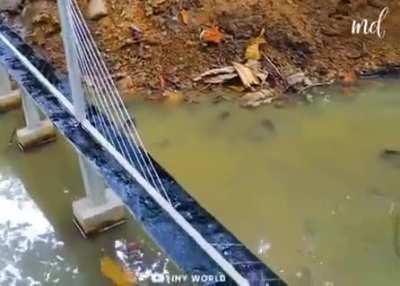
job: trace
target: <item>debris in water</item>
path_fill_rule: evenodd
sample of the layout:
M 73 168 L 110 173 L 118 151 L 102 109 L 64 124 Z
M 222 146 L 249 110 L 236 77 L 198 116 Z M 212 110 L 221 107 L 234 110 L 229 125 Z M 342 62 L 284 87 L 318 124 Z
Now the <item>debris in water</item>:
M 115 285 L 120 286 L 128 286 L 135 285 L 137 281 L 135 275 L 131 272 L 123 268 L 118 262 L 113 259 L 109 257 L 106 256 L 101 259 L 101 271 L 105 277 L 106 277 L 112 281 Z
M 259 255 L 263 255 L 267 254 L 267 253 L 271 248 L 272 247 L 271 244 L 263 240 L 262 241 L 261 239 L 260 244 L 258 248 L 258 253 Z
M 310 286 L 314 285 L 313 281 L 312 274 L 311 270 L 307 267 L 302 267 L 302 268 L 298 273 L 297 271 L 296 276 L 298 279 L 296 285 L 301 286 Z
M 231 115 L 229 111 L 224 111 L 220 113 L 218 117 L 220 120 L 226 120 Z
M 273 133 L 277 132 L 276 131 L 276 129 L 274 123 L 269 119 L 263 119 L 261 122 L 261 126 L 265 128 L 267 130 Z
M 246 94 L 240 98 L 240 105 L 243 107 L 257 107 L 263 104 L 271 104 L 274 99 L 274 95 L 272 91 L 267 89 L 265 89 L 255 92 L 251 92 Z
M 398 168 L 400 168 L 400 152 L 399 150 L 389 149 L 385 149 L 381 154 L 381 158 L 390 163 L 395 167 Z

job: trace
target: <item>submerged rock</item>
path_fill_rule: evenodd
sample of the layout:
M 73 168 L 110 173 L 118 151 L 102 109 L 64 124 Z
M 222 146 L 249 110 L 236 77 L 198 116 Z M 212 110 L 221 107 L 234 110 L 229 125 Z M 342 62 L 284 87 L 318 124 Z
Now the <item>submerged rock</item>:
M 386 161 L 392 164 L 394 167 L 399 168 L 400 168 L 400 150 L 386 149 L 381 153 L 381 158 Z
M 221 112 L 218 116 L 219 119 L 221 120 L 225 120 L 231 116 L 229 115 L 231 115 L 229 111 L 225 111 Z
M 273 133 L 274 133 L 276 132 L 276 128 L 273 122 L 269 119 L 263 119 L 260 124 L 261 124 L 261 126 L 265 128 L 267 130 Z

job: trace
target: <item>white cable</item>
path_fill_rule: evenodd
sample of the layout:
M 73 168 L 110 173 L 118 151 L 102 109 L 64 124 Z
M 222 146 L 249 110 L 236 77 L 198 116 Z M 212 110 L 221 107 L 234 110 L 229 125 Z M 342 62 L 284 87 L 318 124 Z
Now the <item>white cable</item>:
M 102 118 L 102 120 L 106 130 L 108 129 L 107 127 L 108 125 L 113 134 L 108 133 L 109 137 L 112 142 L 116 141 L 121 151 L 128 159 L 132 161 L 129 150 L 123 141 L 121 143 L 118 139 L 120 136 L 119 130 L 112 124 L 110 122 L 114 121 L 114 118 L 110 118 L 108 114 L 108 110 L 105 106 L 103 100 L 89 93 L 90 96 L 95 99 L 96 103 L 96 107 L 101 108 L 102 114 L 98 114 L 98 117 Z M 78 59 L 78 64 L 81 70 L 83 70 L 85 74 L 93 81 L 93 77 L 87 69 L 85 62 L 82 58 L 82 53 L 81 48 L 78 44 L 76 47 L 76 55 Z M 104 114 L 106 112 L 109 124 L 106 124 L 102 115 Z M 93 88 L 97 90 L 97 85 L 94 85 Z M 86 84 L 88 82 L 85 80 Z
M 119 94 L 105 66 L 104 61 L 102 67 L 99 67 L 102 61 L 102 59 L 88 29 L 88 28 L 82 18 L 78 19 L 79 8 L 73 7 L 73 12 L 74 22 L 80 22 L 81 26 L 85 28 L 86 33 L 82 32 L 79 26 L 75 25 L 75 29 L 79 29 L 80 33 L 81 39 L 80 40 L 85 43 L 89 40 L 90 44 L 85 45 L 88 51 L 90 49 L 88 56 L 96 63 L 95 67 L 100 70 L 101 74 L 103 75 L 106 82 L 107 86 L 102 85 L 116 98 L 111 97 L 114 101 L 112 105 L 115 109 L 115 103 L 118 107 L 116 108 L 117 112 L 121 115 L 120 106 L 126 113 L 123 122 L 131 121 L 129 114 L 126 110 L 122 100 L 118 103 L 115 98 L 121 99 L 120 98 Z M 144 153 L 147 158 L 149 164 L 166 197 L 170 200 L 158 174 L 155 169 L 153 164 L 146 151 Z M 148 168 L 145 160 L 142 155 L 142 151 L 138 150 L 141 154 L 141 158 L 144 162 L 145 167 L 148 172 L 151 179 L 156 187 L 157 185 L 154 180 L 153 176 Z M 121 123 L 121 127 L 128 131 L 130 135 L 135 142 L 135 147 L 137 144 L 136 139 L 134 135 L 132 134 L 130 129 L 127 129 L 125 125 Z M 136 128 L 132 126 L 135 132 L 137 132 Z M 84 36 L 87 39 L 82 39 Z M 124 116 L 123 112 L 121 116 Z M 141 145 L 143 146 L 143 142 Z
M 79 54 L 79 61 L 83 64 L 87 74 L 89 75 L 92 82 L 93 82 L 93 86 L 96 91 L 96 94 L 100 94 L 99 99 L 94 94 L 93 96 L 97 102 L 100 101 L 101 108 L 104 110 L 112 126 L 117 122 L 113 114 L 112 110 L 111 110 L 103 105 L 110 105 L 104 92 L 103 89 L 98 87 L 99 84 L 102 85 L 102 81 L 97 79 L 98 78 L 92 75 L 96 73 L 94 72 L 91 63 L 88 63 L 88 59 L 84 60 L 81 58 L 88 53 L 83 52 L 83 49 L 88 50 L 86 44 L 85 47 L 79 46 L 80 51 L 83 55 L 83 56 Z M 142 171 L 143 175 L 147 178 L 146 172 L 145 172 L 141 163 L 137 156 L 135 149 L 130 140 L 128 140 L 134 152 L 135 157 L 138 164 Z M 82 39 L 81 31 L 77 31 L 76 25 L 72 25 L 75 32 L 75 36 L 78 37 L 77 40 L 78 43 L 81 43 L 81 37 Z M 118 120 L 122 126 L 122 121 L 117 113 Z M 128 158 L 132 157 L 129 154 Z M 128 148 L 128 153 L 130 153 L 129 150 Z
M 122 111 L 124 112 L 126 117 L 131 121 L 129 112 L 126 110 L 125 106 L 111 77 L 97 47 L 91 34 L 89 29 L 77 4 L 76 1 L 70 1 L 75 12 L 80 19 L 78 20 L 82 25 L 86 32 L 86 34 L 92 44 L 91 52 L 98 56 L 95 57 L 96 63 L 101 65 L 102 69 L 101 68 L 102 73 L 105 78 L 108 88 L 111 84 L 110 90 L 119 103 L 118 104 L 122 107 Z M 135 136 L 132 135 L 136 143 L 136 137 L 139 142 L 140 147 L 141 146 L 144 151 L 146 157 L 150 166 L 155 174 L 157 179 L 163 190 L 166 196 L 166 191 L 160 178 L 155 169 L 152 161 L 149 156 L 147 151 L 144 145 L 136 128 L 134 127 Z M 132 130 L 127 130 L 130 132 Z

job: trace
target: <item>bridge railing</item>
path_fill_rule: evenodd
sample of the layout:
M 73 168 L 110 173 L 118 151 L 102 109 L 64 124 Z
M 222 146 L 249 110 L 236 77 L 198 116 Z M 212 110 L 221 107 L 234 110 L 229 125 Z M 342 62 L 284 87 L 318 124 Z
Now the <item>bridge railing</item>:
M 19 51 L 13 45 L 5 36 L 0 33 L 0 39 L 15 55 L 21 62 L 59 101 L 80 123 L 85 130 L 133 177 L 154 200 L 220 267 L 229 276 L 239 285 L 249 285 L 249 283 L 222 254 L 201 235 L 174 207 L 174 202 L 158 173 L 145 147 L 133 120 L 125 106 L 102 57 L 101 53 L 97 47 L 78 5 L 76 0 L 58 0 L 59 9 L 62 26 L 65 49 L 69 73 L 69 77 L 72 94 L 72 102 L 68 99 Z

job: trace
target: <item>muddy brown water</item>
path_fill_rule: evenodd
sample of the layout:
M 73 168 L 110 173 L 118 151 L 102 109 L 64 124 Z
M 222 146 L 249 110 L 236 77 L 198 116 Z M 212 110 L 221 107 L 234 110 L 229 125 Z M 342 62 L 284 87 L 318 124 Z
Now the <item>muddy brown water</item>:
M 353 285 L 374 286 L 378 285 L 397 286 L 400 280 L 399 236 L 400 182 L 400 164 L 395 157 L 381 156 L 384 149 L 400 149 L 400 83 L 395 81 L 366 81 L 348 92 L 335 87 L 319 92 L 313 103 L 299 104 L 282 109 L 266 107 L 250 111 L 239 108 L 235 102 L 223 102 L 216 105 L 206 98 L 202 104 L 178 105 L 132 102 L 128 108 L 134 113 L 145 142 L 151 152 L 195 198 L 224 224 L 259 257 L 292 285 L 348 286 Z M 123 226 L 91 240 L 83 240 L 71 225 L 71 201 L 83 195 L 76 156 L 70 146 L 62 140 L 24 155 L 8 143 L 14 128 L 23 125 L 21 111 L 0 115 L 0 285 L 108 285 L 109 281 L 100 274 L 100 260 L 102 253 L 128 261 L 125 244 L 138 243 L 146 260 L 142 265 L 145 272 L 155 265 L 168 265 L 154 271 L 176 271 L 133 220 Z
M 130 109 L 134 110 L 145 141 L 151 152 L 201 204 L 213 214 L 266 263 L 282 276 L 291 285 L 352 286 L 400 285 L 400 260 L 393 242 L 400 243 L 395 221 L 400 207 L 400 158 L 381 156 L 384 149 L 400 149 L 400 82 L 389 81 L 365 81 L 347 91 L 336 86 L 319 92 L 312 104 L 300 104 L 282 109 L 267 107 L 249 111 L 239 108 L 235 102 L 225 102 L 215 105 L 206 100 L 201 104 L 178 106 L 147 103 L 132 103 Z
M 111 281 L 102 275 L 100 264 L 101 258 L 107 256 L 118 262 L 116 265 L 132 266 L 144 279 L 152 273 L 164 273 L 168 272 L 179 273 L 177 269 L 151 241 L 138 224 L 132 219 L 126 224 L 88 240 L 83 239 L 72 224 L 71 207 L 72 201 L 84 196 L 83 186 L 79 171 L 77 156 L 70 145 L 59 136 L 56 142 L 26 153 L 19 152 L 14 144 L 9 144 L 14 129 L 23 125 L 22 111 L 14 111 L 0 115 L 0 280 L 0 286 L 57 285 L 112 285 Z

